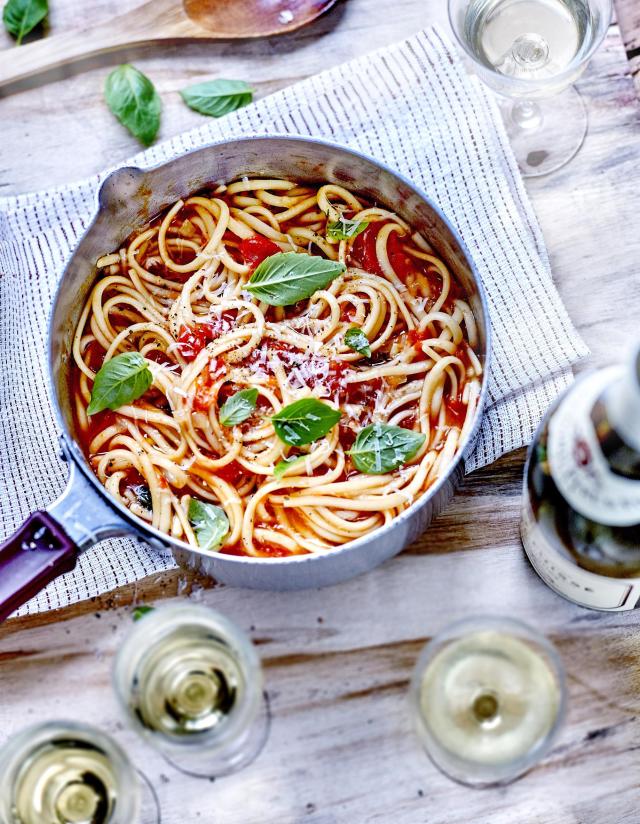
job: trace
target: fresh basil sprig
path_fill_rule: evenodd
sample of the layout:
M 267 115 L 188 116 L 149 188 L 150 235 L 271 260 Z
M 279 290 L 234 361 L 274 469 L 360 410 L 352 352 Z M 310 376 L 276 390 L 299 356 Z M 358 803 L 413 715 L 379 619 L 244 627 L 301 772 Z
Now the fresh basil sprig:
M 139 605 L 134 608 L 132 614 L 133 620 L 136 621 L 140 620 L 145 615 L 155 610 L 154 606 L 144 605 Z
M 345 264 L 317 256 L 291 252 L 273 254 L 261 262 L 252 275 L 247 285 L 247 289 L 260 300 L 275 306 L 287 306 L 309 297 L 318 290 L 324 288 L 345 271 Z
M 240 423 L 247 419 L 252 413 L 256 406 L 258 394 L 258 389 L 252 388 L 238 391 L 227 399 L 220 409 L 219 414 L 220 423 L 227 428 Z
M 188 518 L 195 531 L 199 547 L 206 551 L 213 551 L 218 549 L 229 531 L 229 522 L 225 511 L 219 506 L 191 498 L 189 502 L 188 513 Z
M 356 237 L 367 228 L 369 222 L 365 221 L 350 220 L 341 217 L 338 221 L 328 224 L 327 229 L 327 236 L 337 240 L 350 240 Z
M 25 35 L 31 32 L 48 15 L 48 0 L 8 0 L 3 10 L 3 21 L 6 29 L 16 40 L 16 44 L 20 45 Z
M 105 96 L 107 104 L 114 115 L 143 145 L 148 146 L 155 140 L 160 124 L 161 100 L 152 82 L 139 70 L 127 63 L 115 69 L 108 75 L 105 86 Z
M 350 327 L 344 335 L 344 341 L 346 345 L 354 351 L 366 357 L 371 357 L 371 350 L 368 338 L 367 337 L 362 329 L 358 327 Z
M 355 467 L 361 472 L 368 474 L 382 474 L 393 471 L 414 457 L 424 442 L 426 435 L 400 427 L 381 423 L 375 423 L 364 428 L 358 435 L 352 448 L 349 453 Z
M 251 103 L 253 98 L 253 90 L 245 81 L 220 79 L 198 83 L 181 90 L 180 94 L 187 105 L 194 110 L 202 114 L 215 117 L 220 117 Z
M 152 385 L 153 377 L 144 357 L 137 352 L 128 352 L 117 356 L 103 364 L 96 376 L 92 390 L 90 403 L 87 409 L 89 416 L 108 408 L 114 410 L 139 398 Z
M 307 455 L 302 455 L 298 456 L 290 456 L 283 459 L 275 465 L 273 474 L 277 479 L 281 479 L 285 473 L 289 468 L 302 462 L 306 459 Z
M 294 402 L 288 405 L 271 417 L 276 434 L 284 443 L 294 446 L 309 444 L 327 434 L 339 420 L 342 413 L 325 403 L 313 398 L 306 398 Z

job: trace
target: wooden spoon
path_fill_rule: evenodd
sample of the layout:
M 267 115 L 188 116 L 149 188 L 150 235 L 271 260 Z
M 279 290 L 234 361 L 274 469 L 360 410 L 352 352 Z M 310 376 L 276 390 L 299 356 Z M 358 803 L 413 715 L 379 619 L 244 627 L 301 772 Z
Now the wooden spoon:
M 102 23 L 48 37 L 31 44 L 3 52 L 0 64 L 0 87 L 95 55 L 150 43 L 172 43 L 183 40 L 205 40 L 251 38 L 274 35 L 292 31 L 312 21 L 334 4 L 337 0 L 182 0 L 148 0 L 139 7 Z

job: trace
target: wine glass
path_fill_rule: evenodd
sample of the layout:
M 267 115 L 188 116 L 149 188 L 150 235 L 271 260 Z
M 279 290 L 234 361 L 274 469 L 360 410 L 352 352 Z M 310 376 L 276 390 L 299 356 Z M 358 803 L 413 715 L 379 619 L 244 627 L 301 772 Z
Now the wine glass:
M 160 812 L 155 792 L 144 775 L 137 772 L 126 754 L 114 740 L 90 725 L 69 721 L 52 721 L 26 728 L 8 740 L 0 750 L 0 821 L 24 824 L 41 824 L 54 821 L 66 824 L 160 824 Z
M 528 626 L 518 621 L 494 616 L 479 616 L 454 623 L 430 641 L 423 650 L 416 665 L 410 687 L 410 704 L 418 734 L 429 757 L 442 772 L 461 783 L 473 786 L 488 786 L 513 780 L 528 770 L 548 752 L 563 720 L 566 701 L 566 690 L 563 668 L 557 653 L 548 641 Z
M 203 605 L 177 605 L 159 606 L 143 616 L 136 624 L 121 647 L 114 664 L 113 679 L 115 690 L 129 723 L 177 769 L 192 776 L 217 777 L 234 772 L 248 765 L 262 749 L 268 735 L 269 715 L 259 657 L 249 638 L 227 618 Z
M 583 98 L 571 84 L 579 77 L 604 38 L 612 16 L 612 0 L 448 0 L 449 19 L 455 36 L 467 55 L 472 59 L 476 71 L 481 80 L 505 98 L 500 106 L 511 145 L 523 176 L 532 177 L 547 174 L 560 168 L 573 158 L 583 144 L 589 122 Z

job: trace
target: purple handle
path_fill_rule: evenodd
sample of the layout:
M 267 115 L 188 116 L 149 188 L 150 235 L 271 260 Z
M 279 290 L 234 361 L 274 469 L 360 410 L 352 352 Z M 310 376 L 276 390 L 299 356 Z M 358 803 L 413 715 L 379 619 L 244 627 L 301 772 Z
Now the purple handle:
M 35 595 L 58 576 L 70 571 L 74 568 L 79 554 L 78 548 L 61 527 L 46 511 L 36 511 L 23 523 L 13 535 L 0 545 L 0 623 L 19 607 Z

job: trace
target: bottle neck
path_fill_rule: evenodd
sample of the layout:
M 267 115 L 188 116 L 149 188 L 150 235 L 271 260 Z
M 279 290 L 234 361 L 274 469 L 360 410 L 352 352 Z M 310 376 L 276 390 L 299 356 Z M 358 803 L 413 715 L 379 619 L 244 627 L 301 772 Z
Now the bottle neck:
M 594 405 L 591 415 L 601 449 L 613 472 L 629 478 L 640 479 L 640 348 L 638 348 L 620 376 L 613 381 L 602 393 Z

